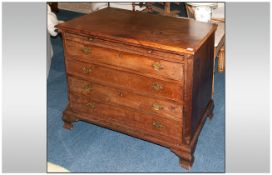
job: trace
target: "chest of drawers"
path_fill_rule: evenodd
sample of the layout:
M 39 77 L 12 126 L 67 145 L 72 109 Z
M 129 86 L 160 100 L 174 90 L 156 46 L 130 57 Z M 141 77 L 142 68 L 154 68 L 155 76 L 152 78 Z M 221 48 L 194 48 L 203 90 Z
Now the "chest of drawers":
M 167 147 L 179 157 L 181 166 L 187 168 L 192 166 L 194 159 L 193 155 L 199 134 L 207 116 L 212 116 L 213 104 L 212 95 L 214 34 L 216 26 L 187 19 L 181 19 L 111 8 L 105 9 L 68 21 L 57 26 L 62 33 L 67 77 L 69 103 L 63 114 L 64 127 L 70 129 L 73 122 L 80 120 L 108 128 L 148 141 Z

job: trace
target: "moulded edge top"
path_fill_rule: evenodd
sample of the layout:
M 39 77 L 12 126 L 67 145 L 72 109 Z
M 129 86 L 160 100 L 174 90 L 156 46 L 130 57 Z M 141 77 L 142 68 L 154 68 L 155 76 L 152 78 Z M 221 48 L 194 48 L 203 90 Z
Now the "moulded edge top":
M 128 10 L 112 8 L 107 8 L 94 12 L 90 14 L 75 18 L 64 23 L 61 23 L 56 26 L 61 31 L 70 31 L 74 33 L 78 33 L 79 32 L 83 34 L 95 36 L 102 39 L 111 41 L 120 42 L 127 44 L 131 44 L 139 46 L 151 47 L 160 50 L 165 50 L 170 51 L 176 53 L 181 53 L 186 54 L 193 55 L 212 33 L 216 31 L 217 25 L 198 22 L 192 19 L 179 18 L 159 15 L 148 14 L 141 12 L 133 12 Z M 153 29 L 147 25 L 145 20 L 139 21 L 139 18 L 144 18 L 142 17 L 147 17 L 153 21 L 159 20 L 166 21 L 170 21 L 171 23 L 176 22 L 182 25 L 182 22 L 192 24 L 195 26 L 210 26 L 208 32 L 204 34 L 202 38 L 194 42 L 193 46 L 187 45 L 181 46 L 162 41 L 155 42 L 149 39 L 145 39 L 141 33 L 146 32 Z M 131 28 L 136 28 L 139 34 L 136 37 L 127 35 L 128 32 L 133 33 Z M 106 25 L 115 25 L 117 29 L 112 31 L 106 30 Z M 120 32 L 120 27 L 122 23 L 127 23 L 124 24 L 122 30 L 124 27 L 130 26 L 124 32 Z M 167 26 L 157 25 L 166 30 L 168 30 Z M 106 21 L 115 21 L 108 24 L 102 24 Z M 90 25 L 97 22 L 97 25 Z M 165 35 L 161 37 L 167 38 Z M 115 15 L 117 17 L 111 17 Z M 188 33 L 189 31 L 185 31 Z M 121 19 L 117 18 L 120 17 Z

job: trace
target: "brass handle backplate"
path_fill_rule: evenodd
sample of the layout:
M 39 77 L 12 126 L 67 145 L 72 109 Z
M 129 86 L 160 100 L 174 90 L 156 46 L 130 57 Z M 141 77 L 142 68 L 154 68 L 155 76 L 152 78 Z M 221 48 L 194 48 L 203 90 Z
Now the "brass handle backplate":
M 89 84 L 88 84 L 83 87 L 84 91 L 89 92 L 92 90 L 92 86 Z
M 92 103 L 87 103 L 86 106 L 91 109 L 95 109 L 96 106 L 95 103 L 91 102 Z
M 163 86 L 158 83 L 153 83 L 152 86 L 153 89 L 157 91 L 164 89 L 163 88 Z
M 84 47 L 80 50 L 85 54 L 89 54 L 91 50 L 89 47 Z
M 93 70 L 89 67 L 83 67 L 82 69 L 83 73 L 88 74 Z
M 158 104 L 159 103 L 154 103 L 152 106 L 153 109 L 157 111 L 160 110 L 162 110 L 163 109 L 162 105 Z
M 118 58 L 123 58 L 123 54 L 122 53 L 118 53 Z
M 157 71 L 161 71 L 159 70 L 163 69 L 162 65 L 158 62 L 156 62 L 152 64 L 153 69 Z
M 153 121 L 152 125 L 154 125 L 152 126 L 158 129 L 165 127 L 158 121 Z

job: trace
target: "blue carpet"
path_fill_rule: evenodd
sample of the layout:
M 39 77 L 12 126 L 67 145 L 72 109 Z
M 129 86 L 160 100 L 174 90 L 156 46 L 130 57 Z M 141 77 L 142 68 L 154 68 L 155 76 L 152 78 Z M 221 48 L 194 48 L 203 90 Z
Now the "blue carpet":
M 67 103 L 67 89 L 62 42 L 60 36 L 51 39 L 54 51 L 52 62 L 47 84 L 47 97 L 48 101 L 47 114 L 47 131 L 48 143 L 47 147 L 48 161 L 62 166 L 73 172 L 188 172 L 187 170 L 180 167 L 178 157 L 168 149 L 155 144 L 138 139 L 107 129 L 83 122 L 78 122 L 74 123 L 74 128 L 70 131 L 63 128 L 62 116 L 62 112 L 65 108 Z M 225 122 L 224 114 L 225 108 L 224 104 L 225 100 L 225 77 L 224 73 L 219 73 L 215 72 L 215 94 L 214 99 L 215 105 L 214 112 L 214 116 L 212 120 L 207 120 L 201 132 L 195 152 L 195 161 L 192 168 L 189 172 L 217 172 L 224 172 L 225 149 Z M 62 10 L 57 14 L 60 20 L 67 20 L 82 15 L 82 14 Z

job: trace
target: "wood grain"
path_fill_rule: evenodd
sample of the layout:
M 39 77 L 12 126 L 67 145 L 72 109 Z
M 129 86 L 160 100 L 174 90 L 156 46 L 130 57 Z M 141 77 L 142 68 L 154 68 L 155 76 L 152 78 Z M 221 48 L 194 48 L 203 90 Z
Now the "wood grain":
M 182 104 L 171 100 L 164 100 L 154 97 L 150 97 L 133 93 L 123 89 L 113 88 L 93 82 L 79 79 L 69 75 L 68 80 L 70 87 L 70 93 L 73 94 L 90 98 L 110 104 L 113 104 L 122 107 L 126 107 L 130 108 L 150 114 L 156 114 L 168 117 L 169 118 L 182 119 Z
M 207 117 L 212 117 L 214 104 L 212 98 L 212 87 L 214 63 L 214 38 L 215 26 L 197 22 L 191 20 L 152 15 L 143 13 L 108 8 L 103 10 L 72 20 L 58 26 L 62 32 L 68 87 L 68 97 L 69 103 L 63 113 L 64 128 L 71 129 L 74 122 L 80 120 L 108 128 L 142 139 L 159 144 L 168 148 L 180 158 L 180 165 L 188 169 L 193 166 L 195 149 L 199 135 Z
M 67 40 L 66 44 L 67 50 L 67 54 L 71 57 L 76 59 L 76 60 L 89 62 L 92 63 L 100 63 L 103 65 L 110 65 L 116 67 L 132 70 L 144 75 L 149 75 L 153 76 L 169 78 L 174 80 L 183 81 L 183 64 L 176 63 L 163 60 L 151 57 L 142 56 L 140 55 L 132 54 L 122 51 L 117 51 L 112 49 L 108 49 L 91 45 L 83 44 Z M 89 49 L 88 53 L 83 51 L 85 49 Z
M 115 107 L 111 105 L 105 104 L 95 100 L 71 95 L 70 102 L 70 106 L 73 111 L 81 113 L 87 113 L 91 115 L 89 117 L 96 116 L 107 121 L 124 125 L 146 131 L 151 133 L 155 135 L 162 135 L 166 136 L 175 140 L 181 140 L 182 132 L 182 120 L 175 120 L 155 115 L 146 114 L 122 108 Z
M 178 84 L 174 82 L 168 82 L 153 78 L 149 78 L 147 77 L 134 74 L 104 67 L 99 65 L 76 61 L 73 60 L 68 57 L 66 61 L 66 70 L 69 75 L 80 77 L 87 80 L 114 87 L 125 89 L 129 89 L 130 91 L 137 92 L 144 95 L 161 97 L 166 98 L 170 100 L 182 101 L 182 84 Z
M 60 24 L 57 27 L 61 29 L 84 33 L 127 43 L 131 43 L 167 50 L 184 53 L 192 53 L 200 47 L 200 43 L 207 38 L 204 37 L 216 30 L 216 25 L 199 22 L 193 21 L 195 20 L 185 19 L 181 20 L 173 17 L 148 14 L 141 12 L 132 12 L 127 10 L 111 8 L 106 8 L 88 15 L 71 20 L 68 22 Z

